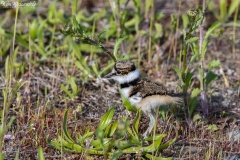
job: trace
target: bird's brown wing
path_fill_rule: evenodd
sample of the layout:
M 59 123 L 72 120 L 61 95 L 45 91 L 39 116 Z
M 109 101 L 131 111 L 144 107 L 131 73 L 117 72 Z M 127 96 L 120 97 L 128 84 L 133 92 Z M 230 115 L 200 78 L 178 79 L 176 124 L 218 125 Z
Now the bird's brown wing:
M 141 96 L 142 97 L 144 97 L 142 98 L 152 95 L 167 95 L 168 93 L 167 88 L 162 84 L 155 82 L 152 81 L 146 78 L 144 78 L 139 81 L 138 82 L 132 89 L 131 94 L 130 92 L 130 96 L 137 94 L 139 91 Z

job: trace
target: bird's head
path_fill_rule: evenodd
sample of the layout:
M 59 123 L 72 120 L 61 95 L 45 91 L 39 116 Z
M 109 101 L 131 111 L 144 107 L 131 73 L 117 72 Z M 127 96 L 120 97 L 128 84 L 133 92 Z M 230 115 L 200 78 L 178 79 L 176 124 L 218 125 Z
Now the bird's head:
M 136 67 L 134 63 L 128 60 L 120 60 L 115 63 L 114 68 L 113 68 L 111 73 L 110 73 L 103 77 L 106 78 L 110 78 L 116 81 L 120 84 L 129 83 L 139 78 L 139 71 Z

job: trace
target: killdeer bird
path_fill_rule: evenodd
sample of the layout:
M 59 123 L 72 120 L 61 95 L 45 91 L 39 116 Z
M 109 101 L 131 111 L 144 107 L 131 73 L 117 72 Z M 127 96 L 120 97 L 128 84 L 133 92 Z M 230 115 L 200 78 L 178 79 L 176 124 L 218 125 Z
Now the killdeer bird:
M 107 74 L 104 78 L 110 78 L 118 82 L 120 86 L 123 96 L 129 100 L 131 104 L 137 108 L 141 108 L 141 109 L 150 119 L 149 126 L 143 136 L 145 138 L 149 135 L 153 128 L 155 123 L 155 116 L 154 109 L 158 107 L 163 105 L 174 104 L 180 104 L 184 101 L 183 100 L 182 94 L 175 94 L 172 92 L 168 91 L 166 87 L 162 84 L 155 82 L 152 81 L 147 78 L 140 78 L 140 74 L 134 63 L 128 60 L 119 60 L 121 61 L 116 61 L 111 73 Z
M 117 61 L 116 57 L 109 51 L 97 41 L 95 41 L 84 35 L 80 32 L 73 29 L 73 27 L 68 27 L 62 32 L 77 38 L 80 41 L 84 43 L 92 45 L 102 49 L 103 52 L 107 54 L 114 60 L 115 64 L 112 72 L 105 76 L 105 78 L 110 78 L 118 82 L 122 91 L 124 97 L 129 99 L 130 103 L 137 108 L 140 108 L 150 119 L 149 126 L 143 135 L 145 139 L 152 130 L 155 123 L 155 116 L 154 109 L 162 105 L 175 104 L 179 104 L 183 102 L 183 98 L 177 94 L 168 91 L 166 87 L 160 83 L 154 82 L 146 78 L 140 78 L 140 74 L 134 63 L 128 60 L 121 60 Z M 79 33 L 76 36 L 75 32 Z

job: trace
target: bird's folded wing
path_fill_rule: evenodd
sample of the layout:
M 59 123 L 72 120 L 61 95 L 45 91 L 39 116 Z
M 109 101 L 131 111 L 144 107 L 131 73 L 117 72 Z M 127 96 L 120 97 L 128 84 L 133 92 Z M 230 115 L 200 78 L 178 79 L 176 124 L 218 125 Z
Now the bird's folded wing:
M 131 96 L 137 94 L 139 91 L 141 96 L 142 97 L 144 97 L 142 98 L 152 95 L 167 95 L 168 93 L 167 88 L 162 84 L 155 82 L 152 81 L 146 78 L 141 79 L 134 87 L 133 87 L 131 92 L 130 95 Z

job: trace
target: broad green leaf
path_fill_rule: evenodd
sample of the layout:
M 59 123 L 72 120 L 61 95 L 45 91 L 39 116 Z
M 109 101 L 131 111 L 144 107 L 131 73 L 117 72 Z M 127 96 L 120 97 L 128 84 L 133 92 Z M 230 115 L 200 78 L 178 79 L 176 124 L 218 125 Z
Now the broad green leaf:
M 187 28 L 189 24 L 189 20 L 187 15 L 186 14 L 182 14 L 183 26 L 184 30 L 185 29 Z
M 191 37 L 190 39 L 186 40 L 186 44 L 195 42 L 196 41 L 200 39 L 197 37 Z
M 106 128 L 110 123 L 112 120 L 114 112 L 114 107 L 112 107 L 108 112 L 104 114 L 100 121 L 98 126 L 98 130 L 102 130 Z
M 194 111 L 196 107 L 199 102 L 198 98 L 197 97 L 193 97 L 190 102 L 189 104 L 190 108 L 190 117 L 192 117 L 193 111 Z
M 70 110 L 67 109 L 64 115 L 63 126 L 63 132 L 65 137 L 66 137 L 68 142 L 74 143 L 74 141 L 71 137 L 68 131 L 67 126 L 67 121 L 68 111 Z
M 43 30 L 45 26 L 46 28 L 46 24 L 47 20 L 42 21 L 44 22 L 40 22 L 42 23 L 38 26 L 37 31 L 37 35 L 38 43 L 40 47 L 41 48 L 45 48 L 44 43 L 45 43 L 44 40 L 44 31 Z
M 220 0 L 220 16 L 222 21 L 224 21 L 227 17 L 227 0 Z
M 38 147 L 38 160 L 45 160 L 43 152 L 42 147 Z
M 31 24 L 29 26 L 29 34 L 31 39 L 34 40 L 37 36 L 37 31 L 38 25 L 36 20 L 33 20 Z
M 187 72 L 186 79 L 186 83 L 185 81 L 186 87 L 187 89 L 191 83 L 192 78 L 193 74 L 192 72 Z
M 113 136 L 116 130 L 118 125 L 118 121 L 117 120 L 111 125 L 111 129 L 109 135 L 109 136 Z
M 230 5 L 228 13 L 228 17 L 232 15 L 231 14 L 237 9 L 237 6 L 238 8 L 240 4 L 240 0 L 232 0 Z
M 210 62 L 208 67 L 208 71 L 211 71 L 212 69 L 220 66 L 220 61 L 218 60 L 214 60 Z
M 211 71 L 207 73 L 205 80 L 205 82 L 207 86 L 212 82 L 218 78 L 218 75 L 217 75 Z
M 195 97 L 202 92 L 202 90 L 198 88 L 196 88 L 192 91 L 191 96 L 191 98 L 194 98 Z

